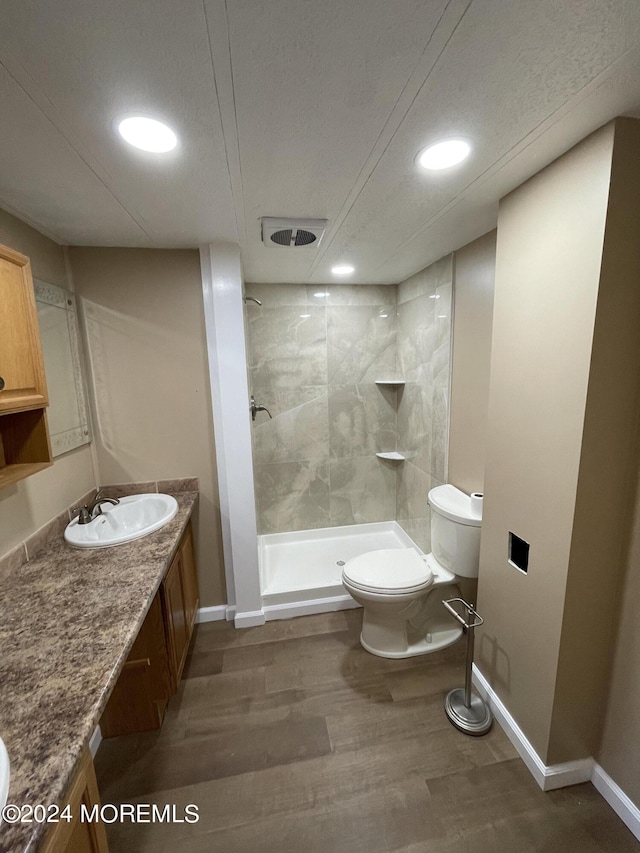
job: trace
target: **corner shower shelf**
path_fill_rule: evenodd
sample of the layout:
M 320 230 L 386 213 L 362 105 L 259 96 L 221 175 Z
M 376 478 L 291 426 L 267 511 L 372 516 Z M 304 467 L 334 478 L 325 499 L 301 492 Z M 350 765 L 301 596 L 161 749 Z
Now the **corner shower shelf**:
M 386 380 L 375 380 L 375 384 L 381 386 L 392 386 L 390 387 L 405 386 L 405 380 L 401 379 L 388 379 Z
M 377 452 L 376 456 L 382 459 L 393 461 L 404 461 L 407 457 L 402 453 L 395 451 L 391 452 Z

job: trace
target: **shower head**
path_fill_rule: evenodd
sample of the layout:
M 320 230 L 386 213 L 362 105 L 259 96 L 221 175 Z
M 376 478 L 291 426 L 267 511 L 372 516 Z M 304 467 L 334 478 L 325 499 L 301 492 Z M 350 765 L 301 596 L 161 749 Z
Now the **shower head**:
M 258 306 L 262 306 L 262 302 L 259 300 L 251 296 L 244 296 L 244 302 L 246 303 L 249 301 L 255 302 Z

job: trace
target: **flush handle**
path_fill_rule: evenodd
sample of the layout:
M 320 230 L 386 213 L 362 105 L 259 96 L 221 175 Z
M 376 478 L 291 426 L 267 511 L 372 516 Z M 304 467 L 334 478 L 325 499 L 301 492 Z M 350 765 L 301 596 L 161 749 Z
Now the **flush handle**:
M 5 385 L 5 380 L 0 375 L 0 391 L 2 391 Z

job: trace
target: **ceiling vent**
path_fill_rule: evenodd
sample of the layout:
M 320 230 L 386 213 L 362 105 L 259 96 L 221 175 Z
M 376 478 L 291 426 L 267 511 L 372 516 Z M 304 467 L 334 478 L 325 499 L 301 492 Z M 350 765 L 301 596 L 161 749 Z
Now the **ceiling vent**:
M 264 217 L 261 219 L 262 231 L 262 241 L 267 247 L 274 248 L 280 247 L 296 249 L 308 247 L 318 248 L 328 224 L 328 220 L 322 219 L 287 219 Z

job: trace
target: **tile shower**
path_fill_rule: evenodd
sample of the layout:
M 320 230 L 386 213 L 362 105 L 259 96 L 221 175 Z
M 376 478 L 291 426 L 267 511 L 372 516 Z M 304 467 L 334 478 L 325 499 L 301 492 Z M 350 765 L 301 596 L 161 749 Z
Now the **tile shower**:
M 398 285 L 333 285 L 246 284 L 245 293 L 263 302 L 261 307 L 250 301 L 246 306 L 249 384 L 256 401 L 266 406 L 274 418 L 259 412 L 253 427 L 253 455 L 258 524 L 262 561 L 273 566 L 276 553 L 282 570 L 278 587 L 297 586 L 290 578 L 306 575 L 297 585 L 306 589 L 305 598 L 341 593 L 337 560 L 342 554 L 384 547 L 406 547 L 412 541 L 426 553 L 429 549 L 428 490 L 446 479 L 453 283 L 453 256 L 448 256 Z M 329 554 L 332 534 L 336 537 L 335 559 L 324 558 L 325 571 L 308 558 L 314 553 Z M 408 458 L 398 463 L 380 458 L 375 453 L 398 450 Z M 375 385 L 376 380 L 404 379 L 405 386 Z M 274 585 L 263 568 L 263 590 Z

